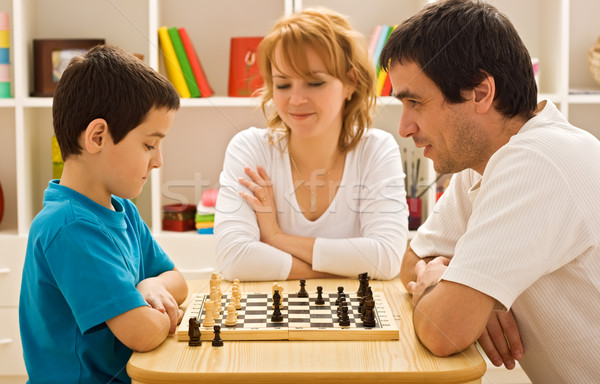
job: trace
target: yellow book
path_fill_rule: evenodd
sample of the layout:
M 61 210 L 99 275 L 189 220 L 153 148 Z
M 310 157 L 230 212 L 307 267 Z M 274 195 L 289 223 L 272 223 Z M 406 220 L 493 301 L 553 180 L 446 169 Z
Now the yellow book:
M 377 70 L 376 92 L 377 96 L 382 96 L 382 90 L 384 86 L 388 72 L 381 70 L 380 71 L 378 67 Z M 389 29 L 386 39 L 386 43 L 389 37 L 395 28 L 396 29 L 399 25 L 395 25 Z
M 377 78 L 376 87 L 376 93 L 377 97 L 382 95 L 382 91 L 388 72 L 386 71 L 380 70 Z
M 190 98 L 191 96 L 190 92 L 185 80 L 183 73 L 176 56 L 175 51 L 169 36 L 167 27 L 164 26 L 159 28 L 158 32 L 160 45 L 162 50 L 166 73 L 168 78 L 174 86 L 182 98 Z
M 207 228 L 213 228 L 214 226 L 214 222 L 197 222 L 195 223 L 196 229 Z

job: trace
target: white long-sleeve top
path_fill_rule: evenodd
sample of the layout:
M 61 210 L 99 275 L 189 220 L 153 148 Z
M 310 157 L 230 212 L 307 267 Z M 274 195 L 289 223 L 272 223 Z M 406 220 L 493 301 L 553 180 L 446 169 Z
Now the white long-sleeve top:
M 389 133 L 376 129 L 367 130 L 356 147 L 347 153 L 340 187 L 328 209 L 316 221 L 309 221 L 302 213 L 295 197 L 290 162 L 285 139 L 275 144 L 270 143 L 267 129 L 250 128 L 237 134 L 228 145 L 220 180 L 221 184 L 216 206 L 215 227 L 217 263 L 225 279 L 256 280 L 284 280 L 290 274 L 293 256 L 260 241 L 260 234 L 254 210 L 237 193 L 245 188 L 237 181 L 241 177 L 247 178 L 243 168 L 262 166 L 272 180 L 278 223 L 283 233 L 316 238 L 313 250 L 313 270 L 352 277 L 362 272 L 368 272 L 374 279 L 392 279 L 399 273 L 402 257 L 406 248 L 408 234 L 407 221 L 408 214 L 404 184 L 404 176 L 398 144 Z

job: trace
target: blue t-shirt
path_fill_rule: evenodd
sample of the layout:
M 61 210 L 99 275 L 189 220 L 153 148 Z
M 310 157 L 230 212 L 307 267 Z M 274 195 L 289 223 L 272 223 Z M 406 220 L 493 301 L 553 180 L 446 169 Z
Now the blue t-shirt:
M 36 217 L 31 226 L 23 272 L 19 309 L 20 329 L 26 366 L 31 383 L 110 383 L 130 382 L 125 368 L 132 351 L 124 345 L 112 334 L 105 321 L 134 308 L 147 305 L 136 287 L 140 281 L 173 269 L 174 264 L 155 241 L 134 205 L 127 200 L 112 196 L 113 212 L 72 189 L 59 185 L 57 180 L 52 180 L 45 192 L 43 209 Z

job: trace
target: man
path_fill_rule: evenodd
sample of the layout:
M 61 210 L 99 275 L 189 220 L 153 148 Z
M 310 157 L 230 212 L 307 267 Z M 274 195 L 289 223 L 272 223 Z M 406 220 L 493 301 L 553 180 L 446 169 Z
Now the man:
M 597 360 L 600 355 L 600 201 L 591 198 L 600 188 L 600 142 L 588 133 L 569 124 L 549 100 L 536 104 L 537 92 L 529 54 L 510 21 L 489 4 L 473 1 L 450 0 L 431 4 L 399 26 L 390 37 L 381 55 L 381 65 L 389 71 L 395 95 L 404 104 L 399 130 L 402 137 L 410 137 L 433 162 L 437 173 L 455 173 L 449 187 L 424 225 L 420 228 L 405 255 L 400 276 L 413 298 L 415 330 L 422 343 L 436 355 L 446 356 L 460 351 L 478 340 L 496 365 L 500 354 L 510 368 L 512 358 L 517 359 L 532 381 L 542 383 L 588 383 L 597 381 L 600 376 Z

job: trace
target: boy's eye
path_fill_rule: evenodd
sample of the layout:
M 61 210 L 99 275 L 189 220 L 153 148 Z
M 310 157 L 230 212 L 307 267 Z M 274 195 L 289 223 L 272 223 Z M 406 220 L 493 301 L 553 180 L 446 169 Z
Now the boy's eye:
M 145 144 L 145 145 L 148 150 L 152 150 L 156 148 L 155 147 L 150 145 Z

